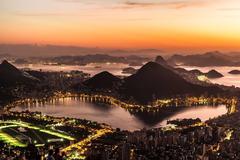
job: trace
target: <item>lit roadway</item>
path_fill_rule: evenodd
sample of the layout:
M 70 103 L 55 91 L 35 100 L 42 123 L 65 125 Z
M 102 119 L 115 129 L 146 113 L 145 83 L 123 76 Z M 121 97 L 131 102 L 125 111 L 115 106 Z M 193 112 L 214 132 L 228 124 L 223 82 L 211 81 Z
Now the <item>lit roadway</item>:
M 0 140 L 2 140 L 6 142 L 12 144 L 10 145 L 21 147 L 25 147 L 26 145 L 22 143 L 13 137 L 3 132 L 2 129 L 8 128 L 19 127 L 23 127 L 31 129 L 40 131 L 41 132 L 45 133 L 58 137 L 72 141 L 75 139 L 65 134 L 57 132 L 53 130 L 49 130 L 41 128 L 40 127 L 31 125 L 31 124 L 19 121 L 0 121 L 0 124 L 2 124 L 2 126 L 0 126 Z
M 63 149 L 62 150 L 62 151 L 68 153 L 66 154 L 71 155 L 67 158 L 72 159 L 85 159 L 86 157 L 85 158 L 84 154 L 87 149 L 88 148 L 86 148 L 88 144 L 91 144 L 91 141 L 96 139 L 108 133 L 110 133 L 113 131 L 109 129 L 104 128 L 106 129 L 103 129 L 97 130 L 95 134 L 91 135 L 77 143 L 71 145 Z
M 51 130 L 43 129 L 37 126 L 34 126 L 30 124 L 24 122 L 18 121 L 0 121 L 0 123 L 8 123 L 23 127 L 25 127 L 30 129 L 39 130 L 41 132 L 49 134 L 55 136 L 63 138 L 69 140 L 73 140 L 75 139 L 65 134 L 61 133 Z

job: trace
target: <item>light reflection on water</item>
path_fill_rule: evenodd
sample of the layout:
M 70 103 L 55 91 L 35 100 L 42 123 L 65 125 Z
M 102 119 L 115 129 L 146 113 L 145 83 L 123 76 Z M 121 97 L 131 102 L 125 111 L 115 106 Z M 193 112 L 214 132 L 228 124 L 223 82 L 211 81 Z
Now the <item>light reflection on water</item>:
M 108 124 L 115 128 L 118 128 L 130 130 L 134 130 L 144 128 L 149 128 L 158 127 L 166 125 L 167 120 L 179 119 L 188 118 L 199 118 L 204 121 L 218 116 L 227 113 L 227 108 L 223 105 L 214 107 L 210 106 L 187 107 L 177 108 L 170 108 L 162 110 L 158 112 L 138 112 L 128 111 L 120 107 L 118 107 L 81 101 L 77 99 L 69 98 L 63 98 L 65 99 L 60 99 L 50 103 L 50 102 L 44 104 L 31 106 L 18 106 L 11 110 L 16 111 L 21 111 L 26 110 L 33 111 L 39 111 L 43 113 L 48 115 L 60 117 L 64 117 L 81 118 Z
M 187 66 L 178 66 L 184 68 L 188 70 L 198 69 L 199 70 L 205 73 L 213 69 L 214 69 L 220 73 L 224 75 L 225 76 L 221 78 L 211 79 L 210 80 L 211 82 L 224 85 L 231 86 L 233 85 L 237 87 L 240 87 L 240 75 L 235 75 L 227 73 L 233 70 L 240 70 L 240 67 L 225 67 L 227 66 L 220 67 L 216 66 L 212 67 L 203 67 Z

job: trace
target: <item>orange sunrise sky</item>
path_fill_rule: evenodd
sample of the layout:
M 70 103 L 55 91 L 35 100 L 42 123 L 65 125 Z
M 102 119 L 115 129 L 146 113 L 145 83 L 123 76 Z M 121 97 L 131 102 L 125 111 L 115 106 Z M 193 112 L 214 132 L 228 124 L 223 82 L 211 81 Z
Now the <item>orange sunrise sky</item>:
M 0 43 L 11 43 L 24 44 L 28 43 L 68 45 L 74 45 L 90 47 L 117 48 L 150 48 L 167 49 L 171 50 L 184 48 L 189 50 L 206 49 L 215 49 L 232 51 L 235 50 L 240 50 L 240 0 L 127 0 L 31 0 L 0 0 Z

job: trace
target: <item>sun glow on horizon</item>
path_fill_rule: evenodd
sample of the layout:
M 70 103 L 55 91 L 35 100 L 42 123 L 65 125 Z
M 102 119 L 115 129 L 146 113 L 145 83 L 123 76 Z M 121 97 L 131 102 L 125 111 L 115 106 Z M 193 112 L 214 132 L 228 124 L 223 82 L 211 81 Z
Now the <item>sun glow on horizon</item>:
M 212 49 L 234 50 L 240 49 L 240 29 L 239 31 L 240 23 L 239 19 L 240 13 L 240 2 L 237 0 L 231 0 L 227 1 L 221 0 L 198 0 L 200 1 L 191 0 L 182 1 L 176 0 L 152 0 L 148 1 L 144 0 L 133 0 L 129 1 L 119 0 L 107 0 L 103 1 L 91 0 L 86 1 L 80 0 L 2 0 L 0 3 L 0 19 L 1 23 L 0 28 L 0 43 L 29 43 L 48 44 L 77 45 L 89 47 L 122 48 L 164 48 L 173 50 L 178 48 L 199 49 L 203 48 Z

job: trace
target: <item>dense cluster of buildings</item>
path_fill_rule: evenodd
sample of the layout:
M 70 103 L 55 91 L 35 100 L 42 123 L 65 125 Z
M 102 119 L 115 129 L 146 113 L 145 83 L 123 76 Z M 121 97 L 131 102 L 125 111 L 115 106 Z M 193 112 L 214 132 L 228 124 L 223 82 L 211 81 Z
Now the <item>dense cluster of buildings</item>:
M 212 150 L 213 144 L 219 141 L 224 134 L 224 129 L 216 127 L 212 128 L 204 125 L 200 126 L 192 127 L 186 129 L 166 130 L 160 129 L 144 130 L 136 131 L 128 135 L 128 142 L 131 143 L 135 151 L 137 159 L 145 160 L 146 159 L 155 159 L 159 158 L 166 159 L 183 159 L 181 160 L 189 159 L 193 159 L 197 157 L 206 159 L 209 158 L 208 152 Z
M 144 129 L 132 132 L 124 131 L 115 131 L 111 138 L 102 137 L 100 140 L 93 142 L 87 153 L 87 154 L 90 159 L 109 160 L 147 160 L 151 159 L 170 160 L 174 159 L 185 160 L 194 160 L 198 159 L 200 160 L 233 159 L 238 159 L 240 155 L 240 129 L 238 124 L 240 120 L 239 111 L 229 115 L 224 115 L 215 119 L 210 120 L 205 123 L 198 123 L 185 126 L 171 126 L 164 128 L 148 129 Z M 113 137 L 122 137 L 117 139 Z
M 140 105 L 133 103 L 123 101 L 115 95 L 103 95 L 100 93 L 86 92 L 88 93 L 72 93 L 70 89 L 73 85 L 83 81 L 89 77 L 89 75 L 78 71 L 70 72 L 33 72 L 32 74 L 39 78 L 43 78 L 41 83 L 32 88 L 28 88 L 20 86 L 14 89 L 10 87 L 11 92 L 20 99 L 5 107 L 6 111 L 1 117 L 0 133 L 4 133 L 4 129 L 6 129 L 6 125 L 4 121 L 24 121 L 23 126 L 15 122 L 7 125 L 10 131 L 13 126 L 14 133 L 8 134 L 11 136 L 0 135 L 1 142 L 0 143 L 0 159 L 22 159 L 30 149 L 25 146 L 35 141 L 30 140 L 26 143 L 24 147 L 3 143 L 4 142 L 22 141 L 24 140 L 15 135 L 24 135 L 29 138 L 36 136 L 34 131 L 31 136 L 18 130 L 25 128 L 43 132 L 43 135 L 48 135 L 59 137 L 64 136 L 62 132 L 72 136 L 75 140 L 70 140 L 60 145 L 52 145 L 52 148 L 48 146 L 42 143 L 43 146 L 36 147 L 37 143 L 33 146 L 37 148 L 33 153 L 40 154 L 41 159 L 45 158 L 50 150 L 54 147 L 59 147 L 62 152 L 68 154 L 66 158 L 75 159 L 106 160 L 145 160 L 154 159 L 170 160 L 174 159 L 185 160 L 192 160 L 199 159 L 203 160 L 220 159 L 237 159 L 240 155 L 240 117 L 237 111 L 237 98 L 205 97 L 182 97 L 163 99 L 157 99 L 150 105 Z M 149 112 L 154 112 L 165 107 L 191 106 L 211 104 L 211 105 L 226 104 L 229 113 L 219 118 L 216 118 L 205 123 L 199 122 L 187 123 L 180 126 L 173 126 L 164 128 L 152 129 L 144 129 L 132 132 L 126 131 L 122 131 L 119 129 L 114 130 L 109 126 L 85 120 L 69 118 L 55 118 L 38 113 L 24 112 L 9 112 L 10 108 L 19 104 L 29 105 L 33 104 L 40 105 L 59 98 L 65 98 L 68 97 L 77 98 L 85 101 L 105 103 L 135 111 L 146 110 Z M 34 124 L 33 126 L 26 126 L 26 122 Z M 47 140 L 46 144 L 51 141 Z

